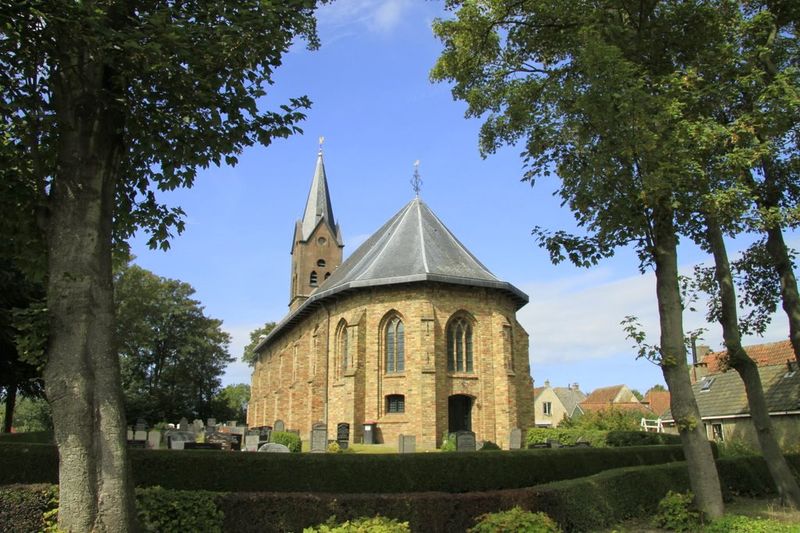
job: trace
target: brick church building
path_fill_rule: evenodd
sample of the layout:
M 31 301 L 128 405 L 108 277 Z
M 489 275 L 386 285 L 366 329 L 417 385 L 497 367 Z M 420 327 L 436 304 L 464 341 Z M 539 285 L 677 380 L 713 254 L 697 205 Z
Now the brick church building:
M 314 423 L 326 423 L 330 440 L 336 438 L 337 424 L 348 423 L 350 443 L 362 442 L 364 422 L 377 423 L 377 441 L 395 445 L 400 434 L 415 435 L 418 450 L 440 446 L 444 432 L 471 429 L 479 440 L 490 440 L 507 449 L 511 429 L 534 426 L 533 390 L 528 357 L 528 335 L 516 319 L 516 312 L 529 301 L 527 295 L 509 283 L 497 279 L 458 240 L 421 199 L 415 197 L 342 262 L 343 241 L 332 208 L 321 150 L 303 216 L 294 226 L 289 313 L 257 347 L 248 414 L 249 426 L 273 426 L 277 419 L 307 438 Z

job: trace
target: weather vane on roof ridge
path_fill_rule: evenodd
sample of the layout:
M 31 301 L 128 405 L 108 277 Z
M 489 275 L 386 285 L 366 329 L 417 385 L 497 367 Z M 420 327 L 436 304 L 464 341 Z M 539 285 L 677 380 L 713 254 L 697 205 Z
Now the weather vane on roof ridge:
M 319 136 L 319 152 L 322 153 L 323 144 L 325 139 L 325 137 L 323 136 Z
M 419 173 L 419 167 L 420 161 L 416 160 L 414 164 L 414 173 L 412 179 L 410 180 L 413 190 L 418 198 L 420 193 L 422 182 L 421 177 Z

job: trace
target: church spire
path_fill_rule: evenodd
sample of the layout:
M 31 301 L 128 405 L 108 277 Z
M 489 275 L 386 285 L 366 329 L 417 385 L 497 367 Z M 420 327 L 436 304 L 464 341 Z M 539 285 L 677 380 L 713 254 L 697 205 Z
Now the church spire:
M 329 193 L 325 170 L 321 143 L 317 158 L 315 171 L 301 224 L 302 230 L 301 240 L 307 240 L 322 220 L 326 221 L 339 241 L 338 230 L 335 221 Z

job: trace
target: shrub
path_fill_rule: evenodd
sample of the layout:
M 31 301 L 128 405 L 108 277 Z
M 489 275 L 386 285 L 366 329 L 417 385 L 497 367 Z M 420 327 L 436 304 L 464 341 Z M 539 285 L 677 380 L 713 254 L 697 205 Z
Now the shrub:
M 457 450 L 456 438 L 454 434 L 446 432 L 443 436 L 442 444 L 440 450 L 440 451 L 445 452 L 452 452 Z
M 738 457 L 759 455 L 759 452 L 758 452 L 745 442 L 739 439 L 733 439 L 724 441 L 718 445 L 720 457 Z
M 681 445 L 681 439 L 679 435 L 638 431 L 608 431 L 606 438 L 607 446 L 614 447 L 654 445 Z
M 302 442 L 300 436 L 291 432 L 277 432 L 273 431 L 271 434 L 270 441 L 274 443 L 283 444 L 289 448 L 290 452 L 297 453 L 301 452 L 302 448 Z
M 479 451 L 490 451 L 501 450 L 500 446 L 499 446 L 495 443 L 491 441 L 487 440 L 483 444 Z
M 560 533 L 561 529 L 547 514 L 540 512 L 534 513 L 515 506 L 510 510 L 480 515 L 475 526 L 469 529 L 467 533 Z
M 598 430 L 586 429 L 544 428 L 530 428 L 527 433 L 526 440 L 527 444 L 542 444 L 552 440 L 558 441 L 561 445 L 572 446 L 579 442 L 589 442 L 592 447 L 598 448 L 607 446 L 606 442 L 607 432 Z
M 223 523 L 224 515 L 217 507 L 214 493 L 203 491 L 190 491 L 168 490 L 158 487 L 136 489 L 137 515 L 143 530 L 148 532 L 167 533 L 189 531 L 200 531 L 212 533 L 221 533 L 223 529 Z
M 39 485 L 12 485 L 0 487 L 0 531 L 44 531 L 47 526 L 43 516 L 57 505 L 57 488 L 53 485 L 37 484 Z
M 700 514 L 693 507 L 694 496 L 691 492 L 681 493 L 669 491 L 665 497 L 659 502 L 657 512 L 653 519 L 653 525 L 656 527 L 661 527 L 679 532 L 697 530 L 700 524 Z
M 360 518 L 339 524 L 335 524 L 335 517 L 332 517 L 324 524 L 314 527 L 305 528 L 302 533 L 410 533 L 409 522 L 402 522 L 378 515 L 372 518 Z
M 703 529 L 703 533 L 796 533 L 800 530 L 800 526 L 783 524 L 775 520 L 734 515 L 728 515 L 714 521 Z

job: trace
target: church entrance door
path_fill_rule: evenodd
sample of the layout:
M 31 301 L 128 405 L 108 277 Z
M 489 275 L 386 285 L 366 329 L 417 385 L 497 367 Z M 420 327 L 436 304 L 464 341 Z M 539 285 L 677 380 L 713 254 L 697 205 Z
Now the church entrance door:
M 473 403 L 473 398 L 469 396 L 459 394 L 448 397 L 448 431 L 451 433 L 459 431 L 471 431 L 471 411 Z

